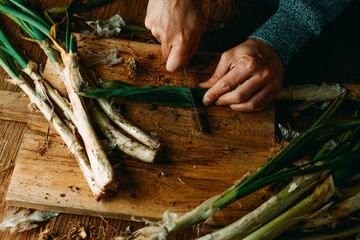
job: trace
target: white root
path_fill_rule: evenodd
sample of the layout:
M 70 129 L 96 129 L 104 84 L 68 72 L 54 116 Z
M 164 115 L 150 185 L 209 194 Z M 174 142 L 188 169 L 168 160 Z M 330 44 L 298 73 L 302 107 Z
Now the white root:
M 46 211 L 35 210 L 37 211 L 31 211 L 28 209 L 18 208 L 8 209 L 5 216 L 3 220 L 0 224 L 0 231 L 4 231 L 9 228 L 11 234 L 21 232 L 27 231 L 38 227 L 38 223 L 43 222 L 55 216 L 60 214 L 56 212 Z
M 44 115 L 46 119 L 52 123 L 56 131 L 57 131 L 68 147 L 70 151 L 75 157 L 92 192 L 95 198 L 98 199 L 105 194 L 104 189 L 98 186 L 94 180 L 92 172 L 89 161 L 84 150 L 75 135 L 71 131 L 60 119 L 57 114 L 53 112 L 51 107 L 43 100 L 39 97 L 26 81 L 21 78 L 8 80 L 11 83 L 20 87 L 30 99 L 32 103 L 35 103 L 38 108 Z

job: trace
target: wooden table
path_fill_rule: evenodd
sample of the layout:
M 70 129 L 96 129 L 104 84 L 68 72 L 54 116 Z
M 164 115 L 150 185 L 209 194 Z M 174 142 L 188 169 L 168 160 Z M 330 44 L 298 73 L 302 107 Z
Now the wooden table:
M 358 13 L 360 9 L 360 2 L 357 2 L 333 23 L 326 27 L 321 37 L 308 43 L 304 48 L 288 65 L 285 75 L 285 84 L 315 83 L 328 82 L 360 83 L 360 47 L 356 34 L 360 28 L 360 19 Z M 199 48 L 210 51 L 224 51 L 243 41 L 270 16 L 274 13 L 276 7 L 265 4 L 261 1 L 233 0 L 204 0 L 204 9 L 206 32 L 214 32 L 202 40 Z M 25 123 L 0 120 L 0 169 L 10 165 L 14 162 L 26 127 Z M 105 6 L 84 14 L 101 18 L 109 18 L 118 12 L 127 23 L 143 25 L 146 11 L 147 1 L 137 0 L 131 1 L 119 0 Z M 85 226 L 104 223 L 101 218 L 65 214 L 61 215 L 40 226 L 45 227 L 50 227 L 56 235 L 65 233 L 72 227 L 71 223 L 79 223 Z M 296 129 L 303 129 L 310 126 L 314 120 L 320 113 L 309 110 L 297 119 L 289 117 L 285 108 L 290 104 L 278 102 L 276 110 L 277 121 L 284 123 L 290 122 Z M 34 44 L 28 43 L 18 38 L 9 39 L 16 45 L 20 44 L 29 57 L 39 62 L 45 63 L 45 56 Z M 0 221 L 9 207 L 5 203 L 6 191 L 13 171 L 9 171 L 0 178 Z M 129 226 L 133 229 L 137 229 L 143 226 L 143 223 L 106 219 L 109 225 L 119 231 L 125 231 Z M 11 234 L 7 231 L 0 233 L 0 239 L 35 239 L 41 228 L 35 230 L 20 234 Z M 0 90 L 20 91 L 17 87 L 12 86 L 4 81 L 7 77 L 4 71 L 0 70 Z M 0 18 L 2 26 L 7 26 L 4 31 L 13 35 L 18 28 L 1 14 Z M 60 1 L 39 1 L 32 1 L 36 5 L 36 9 L 45 9 L 58 6 Z M 198 235 L 195 231 L 188 231 L 176 239 L 190 239 Z M 67 5 L 70 0 L 60 2 Z M 343 114 L 337 116 L 342 119 Z

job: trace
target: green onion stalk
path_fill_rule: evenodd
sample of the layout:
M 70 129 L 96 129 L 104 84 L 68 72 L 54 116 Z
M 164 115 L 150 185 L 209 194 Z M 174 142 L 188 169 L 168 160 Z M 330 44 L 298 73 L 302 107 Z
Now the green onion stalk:
M 316 187 L 312 194 L 311 194 L 299 202 L 284 213 L 277 217 L 254 232 L 243 238 L 243 240 L 266 239 L 273 239 L 281 233 L 292 226 L 309 216 L 313 211 L 317 209 L 329 200 L 335 193 L 335 188 L 333 180 L 331 174 L 324 182 Z
M 258 229 L 242 239 L 247 240 L 273 239 L 291 227 L 313 215 L 318 215 L 314 211 L 318 210 L 323 204 L 328 202 L 329 199 L 335 195 L 335 188 L 341 187 L 341 183 L 350 179 L 354 174 L 350 174 L 353 167 L 358 168 L 358 160 L 352 163 L 351 168 L 345 167 L 332 173 L 322 184 L 318 185 L 314 191 L 296 204 Z M 353 212 L 359 209 L 359 196 L 355 196 L 340 204 L 342 210 L 346 210 L 346 212 L 342 212 L 337 216 L 335 211 L 333 215 L 335 219 L 345 216 L 345 214 Z M 313 227 L 316 228 L 332 221 L 328 222 L 323 218 L 319 218 L 315 217 L 314 219 L 320 222 L 309 222 L 309 224 L 314 223 Z M 359 150 L 360 142 L 354 147 L 353 151 Z
M 74 155 L 91 190 L 93 195 L 96 199 L 100 199 L 105 193 L 105 190 L 98 186 L 94 180 L 92 170 L 87 156 L 83 148 L 75 135 L 59 117 L 53 110 L 49 103 L 34 90 L 22 77 L 16 67 L 11 56 L 16 56 L 16 53 L 12 49 L 8 49 L 4 46 L 3 41 L 1 41 L 0 45 L 0 63 L 1 67 L 5 70 L 10 77 L 7 81 L 11 83 L 20 87 L 30 99 L 30 101 L 36 105 L 38 109 L 42 112 L 46 119 L 51 123 L 62 138 L 66 144 L 72 154 Z M 24 64 L 26 62 L 18 62 L 19 65 Z M 1 40 L 5 40 L 4 39 L 4 36 L 1 36 Z
M 300 178 L 295 178 L 291 183 L 278 194 L 272 197 L 266 202 L 256 209 L 239 220 L 222 229 L 202 237 L 198 240 L 204 240 L 215 239 L 219 240 L 242 239 L 270 239 L 274 238 L 284 231 L 309 216 L 315 210 L 328 200 L 334 193 L 333 191 L 328 191 L 329 183 L 320 184 L 312 194 L 306 197 L 293 207 L 292 207 L 284 213 L 281 212 L 287 208 L 305 192 L 310 188 L 305 189 L 302 193 L 297 194 L 307 184 Z M 341 203 L 331 212 L 326 212 L 309 220 L 306 225 L 302 226 L 303 229 L 311 227 L 315 228 L 329 223 L 359 209 L 359 196 L 354 196 Z M 347 151 L 355 151 L 359 150 L 359 143 L 352 147 L 350 143 L 358 140 L 358 135 L 359 127 L 354 130 L 346 132 L 341 138 L 336 146 L 332 151 L 328 152 L 329 146 L 325 144 L 323 149 L 314 158 L 319 158 L 327 154 L 332 158 L 338 155 L 342 155 Z M 353 165 L 344 167 L 332 174 L 331 178 L 335 178 L 334 187 L 340 187 L 359 171 L 359 167 L 354 167 L 359 164 L 355 162 L 355 166 Z M 318 182 L 319 177 L 327 176 L 330 171 L 328 170 L 324 172 L 319 172 L 314 175 L 304 176 L 313 185 Z M 335 108 L 330 108 L 319 120 L 320 122 L 331 116 Z M 332 106 L 338 106 L 339 101 L 335 101 Z M 300 180 L 301 184 L 293 183 Z
M 260 227 L 276 216 L 283 211 L 292 204 L 304 193 L 314 187 L 314 185 L 318 183 L 326 173 L 324 172 L 320 172 L 314 174 L 298 177 L 293 180 L 279 193 L 275 196 L 273 196 L 257 208 L 237 221 L 223 228 L 205 236 L 198 238 L 198 240 L 221 240 L 242 239 L 253 231 Z
M 61 33 L 59 28 L 61 24 L 56 24 L 50 28 L 42 17 L 38 15 L 30 9 L 26 7 L 24 3 L 20 0 L 1 0 L 0 5 L 0 11 L 4 13 L 16 22 L 28 34 L 30 38 L 37 42 L 48 56 L 62 79 L 67 90 L 74 116 L 75 121 L 74 125 L 78 126 L 79 133 L 83 140 L 94 174 L 94 178 L 98 185 L 106 189 L 116 189 L 114 174 L 112 168 L 91 124 L 86 107 L 82 98 L 77 94 L 87 80 L 85 76 L 81 73 L 81 69 L 76 52 L 76 40 L 71 32 L 71 19 L 74 12 L 79 6 L 82 1 L 73 1 L 67 9 L 65 38 Z M 107 112 L 115 112 L 110 105 L 100 104 L 100 106 L 108 107 Z M 158 148 L 159 143 L 152 139 Z M 143 131 L 137 131 L 138 134 Z M 148 134 L 147 138 L 151 138 Z M 97 102 L 103 102 L 102 100 Z
M 76 55 L 72 52 L 72 48 L 75 48 L 74 41 L 70 41 L 69 30 L 66 35 L 66 54 L 64 54 L 58 46 L 58 51 L 60 50 L 63 63 L 58 69 L 61 67 L 63 71 L 61 75 L 67 90 L 70 101 L 74 112 L 75 120 L 79 133 L 83 140 L 85 147 L 91 166 L 94 178 L 98 186 L 103 189 L 115 189 L 115 179 L 113 170 L 109 161 L 94 130 L 89 118 L 83 100 L 76 94 L 83 83 L 81 77 L 77 74 L 78 68 L 76 62 L 71 61 Z M 37 41 L 45 41 L 46 38 L 51 38 L 50 29 L 46 22 L 42 18 L 25 6 L 25 4 L 20 0 L 3 0 L 4 4 L 0 4 L 0 11 L 11 17 L 12 19 L 17 18 L 24 22 L 28 27 L 25 31 L 29 29 L 30 37 L 36 37 Z M 40 36 L 31 33 L 40 31 Z M 15 1 L 18 4 L 14 4 Z
M 314 126 L 293 139 L 288 145 L 258 171 L 242 182 L 234 186 L 220 195 L 210 198 L 195 209 L 178 218 L 175 214 L 172 215 L 166 212 L 162 221 L 155 225 L 143 228 L 139 230 L 132 235 L 131 239 L 165 239 L 174 235 L 200 222 L 204 221 L 223 208 L 245 196 L 270 184 L 292 177 L 306 175 L 338 168 L 342 168 L 348 164 L 355 163 L 360 155 L 360 151 L 358 150 L 344 153 L 344 147 L 338 147 L 304 164 L 280 171 L 282 169 L 310 154 L 320 150 L 328 141 L 341 134 L 359 126 L 360 121 L 356 119 L 342 122 L 324 123 L 329 116 L 324 118 Z M 270 218 L 265 216 L 265 219 Z
M 162 106 L 181 107 L 192 107 L 192 102 L 189 96 L 186 88 L 175 86 L 164 86 L 160 87 L 152 86 L 137 87 L 126 82 L 118 80 L 108 80 L 100 79 L 99 84 L 101 88 L 91 88 L 84 92 L 79 93 L 85 97 L 98 99 L 99 98 L 111 98 L 115 97 Z M 324 101 L 330 101 L 341 95 L 345 100 L 360 101 L 360 89 L 355 85 L 348 84 L 341 87 L 339 84 L 328 84 L 324 83 L 321 85 L 306 85 L 292 86 L 282 89 L 275 98 L 279 100 L 305 100 L 305 103 L 301 104 L 301 106 L 305 106 L 312 105 L 317 102 Z M 192 88 L 194 99 L 197 106 L 203 106 L 202 99 L 208 89 L 204 88 Z
M 61 54 L 65 48 L 67 50 L 63 56 L 70 55 L 70 53 L 66 52 L 71 48 L 74 58 L 69 57 L 72 61 L 77 60 L 76 56 L 76 40 L 71 33 L 71 21 L 72 15 L 76 9 L 91 8 L 99 6 L 99 4 L 104 4 L 105 1 L 99 0 L 95 0 L 86 2 L 80 1 L 74 1 L 71 6 L 66 7 L 68 19 L 66 26 L 65 40 L 60 36 L 56 36 L 60 31 L 56 28 L 60 25 L 49 27 L 44 19 L 35 13 L 28 15 L 27 14 L 30 10 L 26 12 L 22 12 L 11 5 L 10 0 L 0 0 L 0 11 L 9 17 L 19 25 L 29 36 L 29 40 L 37 42 L 51 61 L 58 74 L 63 80 L 66 79 L 65 74 L 65 65 L 61 55 Z M 97 99 L 98 105 L 113 122 L 119 127 L 139 141 L 149 147 L 155 150 L 159 150 L 160 146 L 159 141 L 148 134 L 123 117 L 119 112 L 115 110 L 107 100 Z M 77 61 L 75 61 L 75 65 L 79 66 L 81 80 L 88 81 L 88 84 L 91 84 L 91 80 Z M 25 4 L 20 0 L 15 0 L 22 5 Z M 53 38 L 49 35 L 52 30 Z M 36 21 L 36 19 L 41 19 L 41 21 Z M 62 42 L 65 42 L 65 46 L 63 46 Z M 61 37 L 58 40 L 57 37 Z

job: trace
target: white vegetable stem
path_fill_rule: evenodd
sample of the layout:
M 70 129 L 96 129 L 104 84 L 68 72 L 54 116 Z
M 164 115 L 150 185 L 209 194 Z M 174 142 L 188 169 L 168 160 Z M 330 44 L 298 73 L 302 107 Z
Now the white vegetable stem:
M 310 219 L 308 219 L 306 223 L 300 228 L 305 229 L 313 229 L 318 228 L 322 226 L 327 225 L 336 221 L 344 217 L 347 217 L 352 213 L 360 209 L 360 193 L 359 193 L 354 196 L 343 201 L 333 206 L 327 211 Z
M 95 106 L 91 106 L 90 108 L 93 118 L 100 128 L 103 133 L 108 139 L 110 142 L 115 143 L 118 149 L 129 155 L 145 162 L 153 162 L 157 151 L 134 141 L 119 132 L 119 130 L 112 126 L 110 122 Z
M 98 104 L 108 118 L 112 120 L 118 127 L 122 129 L 130 135 L 132 136 L 140 142 L 154 150 L 158 150 L 160 147 L 160 142 L 145 132 L 123 116 L 119 112 L 113 108 L 107 99 L 103 99 L 97 98 L 96 100 Z M 96 87 L 96 82 L 97 80 L 95 76 L 88 74 L 82 67 L 80 70 L 81 74 L 87 78 L 88 82 L 92 87 Z
M 287 185 L 282 191 L 275 196 L 273 196 L 256 209 L 246 215 L 237 221 L 219 230 L 204 236 L 197 239 L 199 240 L 223 240 L 242 239 L 255 230 L 265 224 L 280 213 L 289 206 L 295 201 L 305 192 L 312 188 L 318 181 L 323 174 L 324 173 L 317 173 L 315 174 L 307 175 L 295 178 L 292 182 Z
M 135 125 L 125 118 L 118 112 L 113 109 L 107 99 L 97 99 L 97 101 L 100 107 L 109 118 L 119 127 L 132 136 L 140 142 L 149 147 L 152 149 L 159 149 L 160 145 L 160 143 L 155 139 L 136 126 Z
M 330 176 L 324 180 L 324 182 L 317 186 L 313 192 L 288 210 L 269 222 L 246 237 L 242 240 L 255 240 L 264 239 L 268 240 L 273 239 L 289 228 L 307 217 L 315 210 L 328 201 L 335 193 L 335 187 L 331 176 Z
M 112 126 L 110 122 L 95 106 L 91 105 L 91 109 L 90 109 L 93 118 L 109 141 L 116 144 L 117 148 L 130 156 L 134 157 L 145 162 L 153 162 L 156 155 L 157 151 L 136 142 L 122 134 L 119 130 Z M 44 80 L 44 85 L 49 96 L 64 113 L 68 119 L 75 125 L 75 118 L 73 112 L 66 101 L 48 84 Z
M 164 212 L 162 221 L 157 223 L 152 226 L 142 228 L 135 232 L 130 239 L 139 240 L 151 239 L 152 240 L 163 240 L 173 236 L 178 233 L 198 223 L 207 219 L 220 210 L 221 209 L 214 208 L 213 204 L 220 199 L 229 192 L 239 185 L 247 178 L 251 175 L 248 171 L 238 182 L 227 190 L 221 194 L 212 197 L 205 201 L 200 205 L 196 208 L 178 218 L 177 214 Z
M 94 178 L 99 187 L 112 190 L 117 188 L 112 167 L 100 142 L 95 132 L 90 120 L 83 100 L 77 93 L 80 89 L 83 83 L 83 80 L 79 70 L 79 65 L 77 57 L 71 52 L 66 54 L 64 51 L 61 53 L 64 65 L 63 79 L 74 114 L 75 120 L 75 125 L 78 126 L 78 130 L 83 140 L 85 147 L 91 166 Z
M 68 147 L 70 151 L 75 157 L 92 192 L 95 198 L 98 199 L 105 194 L 104 189 L 98 186 L 94 180 L 92 172 L 89 161 L 85 152 L 81 145 L 76 137 L 70 130 L 60 119 L 57 114 L 53 112 L 51 107 L 42 99 L 39 97 L 26 81 L 25 82 L 21 77 L 8 80 L 10 82 L 20 87 L 30 99 L 32 103 L 35 103 L 38 108 L 44 115 L 47 120 L 52 123 L 56 131 L 57 131 Z

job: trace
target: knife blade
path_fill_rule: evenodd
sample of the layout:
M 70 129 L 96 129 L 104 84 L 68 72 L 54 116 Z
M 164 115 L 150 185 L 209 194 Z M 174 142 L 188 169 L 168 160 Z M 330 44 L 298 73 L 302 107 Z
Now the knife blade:
M 190 96 L 192 103 L 195 114 L 197 121 L 200 132 L 204 132 L 203 131 L 200 121 L 197 111 L 195 103 L 192 92 L 190 86 L 186 71 L 185 67 L 183 66 L 182 65 L 184 73 L 187 85 L 188 92 Z

